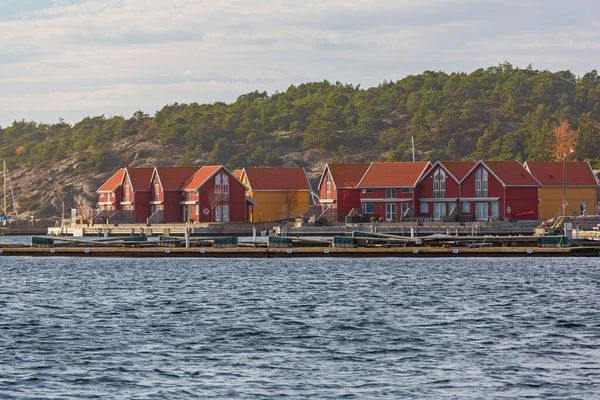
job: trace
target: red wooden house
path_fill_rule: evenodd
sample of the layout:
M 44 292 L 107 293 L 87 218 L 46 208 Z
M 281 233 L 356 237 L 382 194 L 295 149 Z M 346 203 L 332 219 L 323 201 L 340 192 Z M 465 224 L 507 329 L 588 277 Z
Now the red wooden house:
M 184 222 L 183 211 L 180 203 L 182 199 L 182 186 L 189 179 L 199 170 L 199 167 L 156 167 L 152 175 L 150 187 L 151 187 L 150 206 L 150 214 L 148 222 L 152 223 L 173 222 Z
M 416 202 L 414 190 L 419 180 L 431 167 L 431 163 L 427 161 L 420 162 L 373 162 L 358 185 L 363 216 L 380 216 L 389 222 L 405 215 L 409 209 L 415 209 Z
M 97 191 L 99 198 L 98 207 L 104 218 L 108 217 L 118 210 L 120 209 L 120 203 L 123 179 L 125 175 L 125 167 L 119 170 L 104 183 Z
M 223 165 L 218 166 L 205 166 L 201 168 L 190 178 L 185 183 L 182 188 L 184 198 L 180 202 L 184 220 L 191 219 L 196 222 L 210 222 L 247 221 L 248 215 L 248 202 L 246 198 L 246 187 L 228 170 Z
M 446 216 L 450 216 L 459 204 L 461 195 L 460 184 L 462 180 L 473 167 L 477 163 L 473 162 L 443 162 L 437 161 L 419 180 L 415 189 L 415 197 L 417 200 L 415 207 L 415 215 L 419 217 L 426 217 L 439 220 Z
M 120 201 L 121 206 L 120 210 L 121 214 L 115 222 L 125 222 L 146 223 L 147 219 L 150 215 L 150 181 L 155 168 L 125 168 L 122 186 L 121 200 Z
M 471 215 L 477 220 L 484 221 L 505 218 L 514 218 L 526 220 L 538 220 L 538 189 L 541 185 L 518 161 L 478 161 L 461 181 L 461 194 L 460 198 L 462 214 Z
M 344 218 L 354 209 L 360 209 L 360 192 L 358 184 L 371 164 L 363 163 L 365 164 L 326 164 L 322 175 L 318 185 L 319 201 L 323 209 L 324 214 L 327 219 L 333 221 L 344 221 Z

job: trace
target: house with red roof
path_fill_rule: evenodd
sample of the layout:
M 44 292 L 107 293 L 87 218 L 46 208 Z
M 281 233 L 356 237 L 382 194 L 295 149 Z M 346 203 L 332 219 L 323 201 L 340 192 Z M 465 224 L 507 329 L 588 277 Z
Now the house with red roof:
M 252 201 L 246 198 L 246 188 L 231 172 L 221 165 L 205 166 L 199 169 L 182 186 L 183 198 L 180 202 L 184 221 L 190 219 L 196 222 L 211 222 L 248 221 L 248 208 Z
M 150 215 L 150 181 L 155 168 L 130 168 L 126 168 L 123 180 L 121 197 L 120 202 L 120 215 L 112 217 L 114 218 L 118 217 L 118 221 L 122 223 L 127 222 L 142 223 L 146 223 L 147 219 Z
M 360 164 L 326 164 L 318 185 L 319 201 L 323 209 L 323 214 L 325 218 L 331 221 L 342 221 L 354 210 L 360 210 L 361 205 L 359 183 L 367 171 L 371 164 L 366 163 Z
M 567 198 L 564 210 L 565 215 L 594 215 L 598 199 L 598 184 L 593 170 L 588 162 L 532 162 L 526 162 L 524 167 L 542 184 L 538 191 L 539 203 L 538 209 L 539 213 L 539 219 L 546 220 L 563 213 L 563 199 Z
M 99 203 L 100 213 L 93 217 L 95 222 L 128 223 L 145 223 L 150 211 L 150 181 L 154 168 L 131 168 L 127 167 L 119 170 L 102 185 L 97 191 L 99 194 Z
M 255 203 L 250 214 L 250 222 L 274 221 L 299 217 L 309 211 L 312 193 L 309 181 L 304 168 L 244 168 L 240 176 L 240 180 L 248 189 L 247 194 Z
M 150 206 L 150 215 L 148 218 L 148 223 L 180 222 L 184 222 L 183 209 L 180 204 L 183 195 L 182 186 L 189 179 L 199 170 L 199 167 L 155 167 L 152 175 L 150 184 L 151 192 L 149 204 Z
M 362 214 L 368 216 L 382 217 L 387 221 L 392 221 L 408 214 L 409 210 L 414 210 L 417 203 L 415 196 L 415 188 L 420 179 L 432 166 L 428 160 L 419 162 L 375 162 L 371 164 L 358 184 Z
M 96 191 L 99 195 L 98 207 L 104 218 L 110 217 L 113 213 L 120 209 L 121 192 L 123 181 L 125 174 L 125 168 L 121 168 L 114 174 Z
M 461 181 L 460 193 L 461 213 L 465 215 L 472 215 L 475 220 L 483 221 L 496 220 L 507 218 L 526 220 L 538 220 L 538 190 L 540 184 L 523 165 L 516 161 L 478 161 Z
M 440 220 L 446 216 L 454 215 L 460 213 L 459 205 L 461 196 L 460 183 L 467 174 L 475 165 L 475 161 L 467 162 L 445 162 L 437 161 L 426 173 L 421 176 L 415 188 L 415 216 L 420 217 L 431 218 L 435 220 Z

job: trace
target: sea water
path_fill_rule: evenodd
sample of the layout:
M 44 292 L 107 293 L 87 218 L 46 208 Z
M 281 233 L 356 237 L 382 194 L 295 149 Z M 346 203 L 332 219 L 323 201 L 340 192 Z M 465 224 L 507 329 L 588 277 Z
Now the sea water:
M 131 259 L 21 258 L 1 257 L 0 268 L 0 398 L 44 398 L 61 399 L 84 398 L 308 398 L 312 399 L 483 398 L 600 398 L 600 262 L 595 259 L 558 258 L 512 259 L 280 259 L 276 260 L 216 259 Z

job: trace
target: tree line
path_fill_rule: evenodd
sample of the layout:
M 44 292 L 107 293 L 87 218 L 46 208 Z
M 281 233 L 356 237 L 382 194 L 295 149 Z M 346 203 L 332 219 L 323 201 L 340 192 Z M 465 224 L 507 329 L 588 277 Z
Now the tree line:
M 141 135 L 148 140 L 157 140 L 178 152 L 181 166 L 195 161 L 224 164 L 231 168 L 246 166 L 279 166 L 286 152 L 313 149 L 328 151 L 337 159 L 357 155 L 391 161 L 412 160 L 410 138 L 414 137 L 419 159 L 440 160 L 510 159 L 540 161 L 558 160 L 572 148 L 576 151 L 572 158 L 598 162 L 600 155 L 600 81 L 596 69 L 580 77 L 568 71 L 554 72 L 515 67 L 507 63 L 467 73 L 451 73 L 428 71 L 366 89 L 354 85 L 324 81 L 292 85 L 284 91 L 271 94 L 256 91 L 239 96 L 234 103 L 190 104 L 168 104 L 152 116 L 138 110 L 132 117 L 87 117 L 74 124 L 62 122 L 53 124 L 19 121 L 0 129 L 0 156 L 13 167 L 58 161 L 72 154 L 78 154 L 80 170 L 102 172 L 127 164 L 131 154 L 116 154 L 110 145 L 124 138 Z

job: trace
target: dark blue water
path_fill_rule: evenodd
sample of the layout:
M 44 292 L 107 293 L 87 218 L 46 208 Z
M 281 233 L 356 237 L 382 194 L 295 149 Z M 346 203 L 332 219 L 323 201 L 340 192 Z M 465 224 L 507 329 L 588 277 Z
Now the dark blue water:
M 0 258 L 0 398 L 243 398 L 387 398 L 600 398 L 600 266 L 595 259 L 431 259 L 423 260 L 383 259 L 193 260 L 185 259 L 138 260 Z

